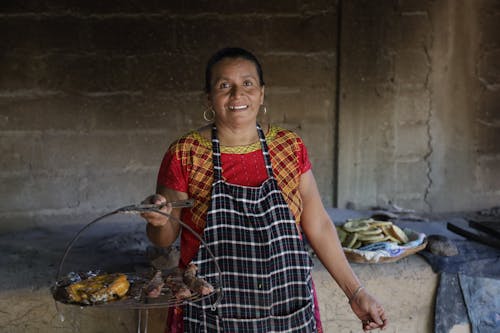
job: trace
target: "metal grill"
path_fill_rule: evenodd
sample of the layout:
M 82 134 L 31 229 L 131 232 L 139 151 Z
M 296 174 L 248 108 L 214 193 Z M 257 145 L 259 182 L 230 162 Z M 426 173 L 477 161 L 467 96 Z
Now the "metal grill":
M 215 310 L 223 297 L 222 278 L 222 273 L 215 257 L 208 247 L 206 248 L 213 260 L 218 276 L 218 281 L 213 285 L 214 292 L 205 296 L 198 293 L 193 293 L 190 297 L 183 299 L 177 299 L 174 293 L 167 287 L 163 288 L 160 296 L 156 298 L 151 298 L 146 296 L 142 287 L 149 281 L 149 277 L 144 274 L 119 272 L 127 275 L 127 279 L 130 283 L 130 287 L 126 296 L 118 300 L 96 304 L 89 304 L 88 306 L 107 308 L 126 309 L 138 309 L 138 332 L 147 332 L 147 325 L 148 309 L 159 308 L 166 308 L 183 305 L 188 302 L 195 302 L 217 294 L 215 301 L 211 307 Z M 64 264 L 75 243 L 86 230 L 93 225 L 107 218 L 116 214 L 140 214 L 146 212 L 154 212 L 163 215 L 176 222 L 193 234 L 202 244 L 206 245 L 201 236 L 179 219 L 160 210 L 164 205 L 141 204 L 137 205 L 131 205 L 120 208 L 99 217 L 90 222 L 78 231 L 66 248 L 58 267 L 55 284 L 52 288 L 52 293 L 54 297 L 56 309 L 62 320 L 65 320 L 58 305 L 59 303 L 83 306 L 79 303 L 71 303 L 63 296 L 65 289 L 73 280 L 62 275 Z M 193 204 L 193 200 L 183 200 L 168 203 L 174 208 L 180 208 L 191 207 Z M 84 279 L 93 273 L 89 271 L 83 276 L 76 276 L 80 279 Z

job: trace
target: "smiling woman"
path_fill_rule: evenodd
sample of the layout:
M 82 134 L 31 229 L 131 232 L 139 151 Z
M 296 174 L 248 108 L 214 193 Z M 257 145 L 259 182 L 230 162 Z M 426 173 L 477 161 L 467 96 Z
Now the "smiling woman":
M 174 220 L 156 213 L 145 213 L 148 237 L 158 246 L 170 246 L 180 234 L 181 245 L 179 266 L 183 268 L 193 264 L 198 267 L 198 276 L 213 284 L 219 275 L 211 261 L 213 252 L 222 272 L 223 299 L 213 312 L 215 300 L 209 297 L 171 310 L 168 324 L 169 332 L 323 332 L 311 274 L 312 262 L 302 240 L 302 231 L 306 235 L 318 257 L 345 293 L 353 310 L 359 318 L 363 329 L 385 328 L 387 324 L 384 309 L 363 287 L 346 260 L 333 224 L 322 204 L 312 171 L 306 148 L 301 138 L 291 131 L 274 126 L 263 129 L 257 122 L 257 116 L 264 101 L 264 83 L 261 65 L 251 53 L 239 48 L 228 48 L 217 52 L 207 63 L 205 83 L 208 103 L 213 113 L 213 124 L 188 133 L 172 144 L 166 153 L 158 174 L 156 194 L 146 198 L 146 202 L 157 204 L 190 198 L 194 199 L 194 206 L 189 210 L 174 209 L 167 204 L 163 211 L 179 218 L 203 237 L 203 245 L 190 231 L 182 229 Z
M 234 55 L 244 53 L 236 51 L 240 49 L 223 49 L 226 51 L 215 54 L 209 64 L 210 68 L 208 72 L 206 89 L 209 106 L 214 113 L 215 121 L 218 128 L 220 144 L 227 146 L 240 146 L 258 141 L 257 133 L 254 129 L 258 113 L 264 101 L 264 89 L 262 69 L 256 58 L 252 56 L 242 57 L 232 57 L 228 50 L 233 50 Z M 209 128 L 205 129 L 205 135 L 209 137 Z
M 242 145 L 251 143 L 256 141 L 257 137 L 257 133 L 254 127 L 260 107 L 263 103 L 264 99 L 264 86 L 260 85 L 257 71 L 255 66 L 251 61 L 240 58 L 225 58 L 214 65 L 212 72 L 211 89 L 208 95 L 208 100 L 215 113 L 216 122 L 219 132 L 219 138 L 222 145 Z M 240 131 L 239 135 L 232 134 L 235 130 Z M 254 140 L 249 142 L 244 140 Z

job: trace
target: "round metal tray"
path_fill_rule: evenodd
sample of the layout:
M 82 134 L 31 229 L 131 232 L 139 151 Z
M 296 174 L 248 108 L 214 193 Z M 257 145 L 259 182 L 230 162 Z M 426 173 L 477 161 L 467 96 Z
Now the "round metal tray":
M 181 305 L 190 302 L 195 302 L 210 297 L 215 300 L 212 306 L 214 310 L 220 302 L 223 296 L 222 279 L 222 273 L 215 257 L 200 235 L 189 226 L 174 216 L 163 212 L 160 210 L 163 205 L 131 205 L 120 208 L 97 218 L 92 221 L 79 230 L 67 246 L 59 264 L 56 277 L 56 282 L 51 289 L 56 305 L 56 309 L 60 314 L 59 303 L 72 305 L 110 308 L 135 309 L 167 308 Z M 84 273 L 77 273 L 71 272 L 73 279 L 62 275 L 63 268 L 65 261 L 73 246 L 83 233 L 93 225 L 113 215 L 121 213 L 126 214 L 140 214 L 145 212 L 154 212 L 163 215 L 176 222 L 193 234 L 206 248 L 213 261 L 215 267 L 218 274 L 218 281 L 211 284 L 214 288 L 214 292 L 208 295 L 202 295 L 195 293 L 190 297 L 182 300 L 177 299 L 173 293 L 169 288 L 163 288 L 161 295 L 157 298 L 151 298 L 146 296 L 142 290 L 142 286 L 150 280 L 148 274 L 119 272 L 105 272 L 108 273 L 121 273 L 126 274 L 130 285 L 127 295 L 118 300 L 107 302 L 87 305 L 78 303 L 69 302 L 64 296 L 66 286 L 73 282 L 98 274 L 96 271 L 88 270 Z M 193 201 L 191 200 L 170 202 L 173 208 L 192 207 Z

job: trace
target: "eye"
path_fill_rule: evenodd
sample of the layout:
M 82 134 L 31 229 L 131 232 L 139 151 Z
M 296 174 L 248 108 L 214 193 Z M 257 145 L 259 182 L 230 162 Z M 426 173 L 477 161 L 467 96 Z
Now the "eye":
M 219 88 L 222 89 L 228 88 L 230 87 L 229 83 L 225 82 L 223 82 L 219 84 Z
M 251 81 L 247 81 L 249 80 L 245 81 L 244 81 L 243 85 L 246 86 L 253 86 L 253 82 Z

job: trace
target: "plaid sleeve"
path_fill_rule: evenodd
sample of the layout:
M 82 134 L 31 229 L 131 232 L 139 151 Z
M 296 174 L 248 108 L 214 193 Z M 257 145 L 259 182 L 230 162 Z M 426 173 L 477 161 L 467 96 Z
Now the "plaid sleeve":
M 175 144 L 166 152 L 163 159 L 158 173 L 157 180 L 157 185 L 162 186 L 181 192 L 188 192 L 188 176 L 187 171 L 182 165 L 180 156 L 176 152 Z

